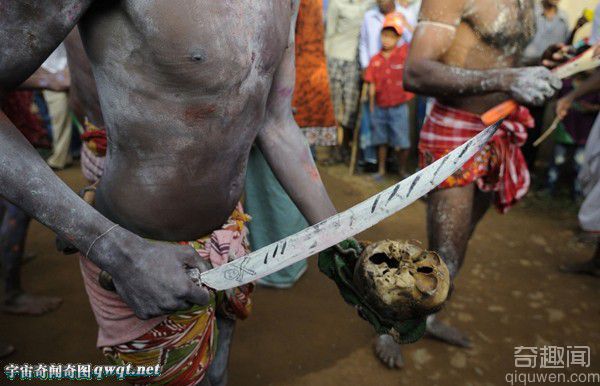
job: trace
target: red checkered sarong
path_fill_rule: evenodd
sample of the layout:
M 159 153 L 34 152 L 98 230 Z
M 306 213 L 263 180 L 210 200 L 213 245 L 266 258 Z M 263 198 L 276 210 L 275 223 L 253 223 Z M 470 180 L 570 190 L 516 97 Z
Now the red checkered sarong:
M 442 189 L 459 186 L 465 186 L 475 181 L 480 190 L 496 192 L 496 205 L 499 211 L 504 213 L 527 193 L 530 183 L 530 175 L 520 147 L 524 145 L 527 139 L 527 128 L 534 127 L 534 120 L 527 109 L 520 106 L 516 112 L 502 122 L 501 126 L 492 139 L 483 149 L 466 163 L 454 174 L 437 187 Z M 425 167 L 453 150 L 486 128 L 478 115 L 446 106 L 436 102 L 425 122 L 420 134 L 419 151 L 419 161 L 420 167 Z

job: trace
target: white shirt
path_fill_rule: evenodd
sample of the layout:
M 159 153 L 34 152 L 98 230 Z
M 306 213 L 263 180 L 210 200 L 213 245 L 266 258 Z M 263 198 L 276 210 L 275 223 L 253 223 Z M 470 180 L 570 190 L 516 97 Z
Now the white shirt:
M 359 57 L 361 68 L 367 68 L 372 57 L 376 55 L 381 49 L 381 31 L 385 16 L 381 12 L 378 6 L 375 7 L 366 12 L 360 31 L 359 52 Z M 396 3 L 396 12 L 403 14 L 407 21 L 413 28 L 416 27 L 420 5 L 420 1 L 414 1 L 406 7 Z M 403 35 L 398 44 L 410 43 L 412 39 L 412 31 L 405 29 Z
M 367 10 L 371 8 L 374 4 L 374 0 L 330 0 L 327 15 L 325 42 L 325 51 L 328 59 L 334 59 L 350 61 L 355 61 L 357 57 L 358 42 L 361 24 Z

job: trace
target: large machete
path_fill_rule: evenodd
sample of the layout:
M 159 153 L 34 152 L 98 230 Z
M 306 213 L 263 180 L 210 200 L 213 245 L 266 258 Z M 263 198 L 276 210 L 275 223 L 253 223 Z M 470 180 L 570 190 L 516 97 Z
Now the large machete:
M 197 268 L 188 269 L 189 277 L 214 290 L 224 290 L 239 286 L 261 278 L 284 268 L 330 247 L 371 227 L 409 205 L 432 190 L 455 172 L 474 155 L 481 150 L 498 129 L 501 122 L 497 122 L 434 163 L 370 198 L 343 212 L 339 213 L 301 231 L 221 266 L 201 273 Z

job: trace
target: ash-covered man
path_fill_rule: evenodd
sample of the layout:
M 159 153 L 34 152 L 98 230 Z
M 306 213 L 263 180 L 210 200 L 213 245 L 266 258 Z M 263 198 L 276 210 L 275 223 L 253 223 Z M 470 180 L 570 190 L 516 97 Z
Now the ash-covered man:
M 539 65 L 546 50 L 551 47 L 560 44 L 571 44 L 568 40 L 570 33 L 568 18 L 565 12 L 558 7 L 560 0 L 543 0 L 540 2 L 536 2 L 534 10 L 535 16 L 536 33 L 523 52 L 521 62 L 524 65 Z M 543 131 L 544 119 L 546 109 L 544 105 L 534 107 L 530 110 L 535 122 L 535 126 L 529 132 L 528 138 L 522 149 L 524 155 L 530 171 L 533 175 L 538 147 L 533 145 Z
M 509 97 L 522 103 L 539 104 L 555 94 L 561 83 L 549 70 L 539 67 L 513 68 L 535 32 L 534 0 L 423 0 L 419 23 L 414 34 L 405 72 L 405 88 L 409 91 L 437 97 L 437 101 L 421 132 L 419 149 L 422 166 L 431 163 L 476 134 L 485 127 L 478 116 Z M 520 109 L 502 124 L 502 128 L 486 148 L 429 196 L 427 214 L 429 247 L 442 255 L 454 278 L 462 265 L 467 245 L 473 231 L 492 201 L 492 191 L 496 196 L 496 205 L 504 211 L 527 192 L 529 181 L 528 171 L 519 148 L 526 138 L 526 126 L 533 124 L 530 116 L 524 109 Z M 427 325 L 429 334 L 454 344 L 468 347 L 469 339 L 458 331 L 430 317 Z M 379 357 L 391 366 L 400 363 L 400 349 L 388 336 L 381 336 L 377 345 Z
M 294 84 L 294 28 L 298 1 L 255 2 L 196 0 L 169 2 L 58 0 L 51 3 L 27 2 L 16 5 L 2 0 L 0 79 L 0 98 L 30 75 L 78 23 L 96 80 L 109 141 L 104 172 L 96 190 L 94 207 L 87 204 L 62 183 L 6 117 L 0 114 L 0 193 L 82 250 L 82 270 L 90 300 L 100 328 L 98 344 L 113 362 L 160 363 L 161 377 L 139 381 L 182 384 L 224 384 L 232 322 L 225 317 L 220 319 L 226 327 L 216 340 L 216 314 L 246 316 L 248 309 L 248 288 L 217 295 L 193 283 L 185 271 L 192 266 L 204 270 L 246 253 L 244 223 L 247 219 L 239 204 L 247 160 L 252 143 L 256 140 L 277 177 L 310 223 L 315 223 L 335 213 L 301 133 L 293 119 L 290 103 Z M 105 290 L 97 283 L 100 269 L 112 275 L 116 293 Z

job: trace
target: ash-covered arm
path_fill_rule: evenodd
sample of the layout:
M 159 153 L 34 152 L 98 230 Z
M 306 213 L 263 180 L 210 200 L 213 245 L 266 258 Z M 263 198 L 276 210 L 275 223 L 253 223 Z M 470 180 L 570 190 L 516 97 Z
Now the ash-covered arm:
M 291 105 L 295 81 L 295 69 L 294 28 L 292 28 L 287 49 L 275 75 L 268 100 L 266 125 L 261 131 L 258 136 L 257 142 L 266 159 L 277 178 L 309 223 L 314 224 L 336 213 L 335 209 L 326 191 L 312 157 L 306 140 L 293 117 Z M 292 25 L 295 26 L 295 19 Z
M 89 206 L 55 175 L 33 147 L 17 129 L 2 111 L 0 113 L 0 195 L 20 207 L 30 215 L 53 230 L 62 237 L 70 241 L 80 250 L 86 251 L 93 241 L 113 224 Z M 4 12 L 0 26 L 0 101 L 4 99 L 9 92 L 24 82 L 42 63 L 67 35 L 90 5 L 93 0 L 57 0 L 50 2 L 0 0 L 0 8 Z

